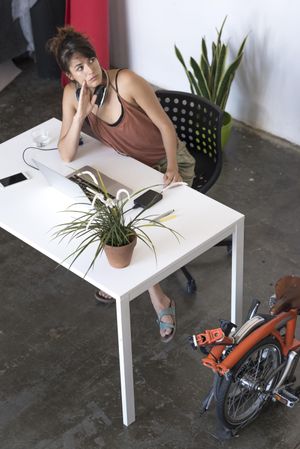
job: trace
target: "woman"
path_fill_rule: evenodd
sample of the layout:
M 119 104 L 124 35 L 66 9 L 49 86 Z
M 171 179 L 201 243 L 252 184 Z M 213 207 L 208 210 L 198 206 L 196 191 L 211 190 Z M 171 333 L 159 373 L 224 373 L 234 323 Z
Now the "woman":
M 178 141 L 174 127 L 161 106 L 151 86 L 142 78 L 136 74 L 126 69 L 114 69 L 106 71 L 100 65 L 94 49 L 86 37 L 70 27 L 58 28 L 58 34 L 49 41 L 49 48 L 56 58 L 57 62 L 61 69 L 71 81 L 64 89 L 62 109 L 63 113 L 61 130 L 58 146 L 62 159 L 67 162 L 74 159 L 78 150 L 78 144 L 83 123 L 87 118 L 95 137 L 112 147 L 120 153 L 131 156 L 144 163 L 163 172 L 165 184 L 183 180 L 191 184 L 194 174 L 194 160 L 187 150 L 182 142 Z M 151 300 L 158 317 L 162 342 L 169 342 L 175 334 L 175 303 L 165 295 L 158 283 L 149 290 Z M 114 300 L 100 291 L 95 294 L 100 302 L 110 302 Z

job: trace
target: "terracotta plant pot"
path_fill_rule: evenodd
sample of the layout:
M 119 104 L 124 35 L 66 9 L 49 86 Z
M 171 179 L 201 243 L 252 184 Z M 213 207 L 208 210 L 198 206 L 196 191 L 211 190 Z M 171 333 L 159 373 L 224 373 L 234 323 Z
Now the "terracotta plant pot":
M 106 245 L 104 248 L 104 251 L 107 257 L 109 263 L 112 267 L 117 268 L 123 268 L 127 267 L 130 263 L 132 256 L 134 248 L 137 242 L 137 238 L 138 237 L 134 236 L 132 241 L 128 244 L 123 246 L 118 247 Z

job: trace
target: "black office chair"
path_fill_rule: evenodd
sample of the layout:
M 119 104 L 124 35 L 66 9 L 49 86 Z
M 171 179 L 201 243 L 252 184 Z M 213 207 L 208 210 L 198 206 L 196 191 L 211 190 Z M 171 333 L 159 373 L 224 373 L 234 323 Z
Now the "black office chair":
M 157 90 L 156 94 L 162 106 L 174 125 L 179 139 L 185 143 L 188 150 L 196 160 L 195 175 L 193 182 L 192 187 L 202 193 L 206 193 L 217 180 L 220 174 L 222 166 L 221 130 L 223 113 L 221 109 L 206 99 L 190 93 L 164 90 Z M 187 290 L 190 294 L 196 290 L 196 283 L 186 267 L 182 267 L 182 271 L 187 279 Z M 226 246 L 228 254 L 231 254 L 232 247 L 232 243 L 231 239 L 225 239 L 216 246 Z

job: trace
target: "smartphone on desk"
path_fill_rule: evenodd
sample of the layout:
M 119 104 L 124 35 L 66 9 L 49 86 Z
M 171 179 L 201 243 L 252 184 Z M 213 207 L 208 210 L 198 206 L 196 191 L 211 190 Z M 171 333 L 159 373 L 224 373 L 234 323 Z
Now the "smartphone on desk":
M 0 179 L 0 187 L 7 187 L 14 184 L 27 180 L 29 178 L 27 174 L 22 172 L 20 172 L 15 174 L 14 174 L 4 178 Z
M 153 190 L 149 189 L 138 197 L 134 199 L 134 203 L 135 207 L 148 208 L 152 206 L 162 199 L 163 195 L 160 193 Z

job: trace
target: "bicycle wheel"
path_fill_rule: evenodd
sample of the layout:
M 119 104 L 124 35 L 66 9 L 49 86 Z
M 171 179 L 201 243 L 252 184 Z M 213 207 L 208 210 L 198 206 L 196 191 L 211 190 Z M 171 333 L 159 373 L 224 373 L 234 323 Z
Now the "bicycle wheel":
M 279 375 L 278 372 L 272 376 L 273 371 L 280 365 L 282 358 L 282 352 L 279 344 L 273 337 L 268 337 L 260 342 L 248 351 L 245 355 L 232 370 L 232 375 L 229 380 L 223 377 L 218 388 L 217 407 L 217 414 L 223 425 L 229 429 L 233 429 L 244 426 L 255 418 L 269 399 L 269 392 L 275 384 Z

